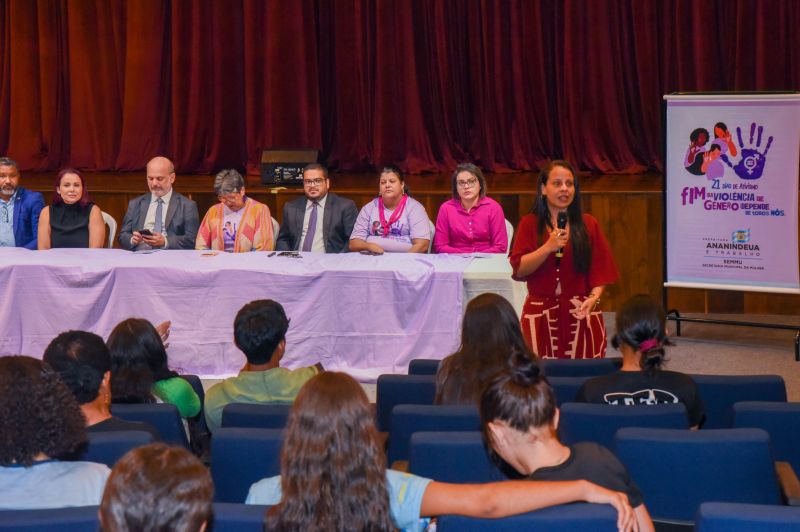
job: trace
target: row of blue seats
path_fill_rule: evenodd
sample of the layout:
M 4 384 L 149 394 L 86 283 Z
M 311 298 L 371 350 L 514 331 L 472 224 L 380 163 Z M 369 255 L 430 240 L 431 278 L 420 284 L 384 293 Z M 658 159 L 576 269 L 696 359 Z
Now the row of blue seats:
M 602 375 L 618 371 L 622 364 L 622 358 L 573 359 L 544 359 L 540 362 L 546 376 L 551 377 L 581 377 Z M 408 375 L 436 375 L 441 361 L 433 359 L 415 359 L 410 361 L 408 369 Z
M 561 440 L 567 444 L 583 441 L 591 441 L 610 448 L 616 429 L 624 427 L 689 428 L 683 404 L 621 407 L 581 403 L 563 403 L 561 407 L 559 432 Z M 477 408 L 469 406 L 423 405 L 401 404 L 394 407 L 391 415 L 388 452 L 389 463 L 407 459 L 410 437 L 413 432 L 449 430 L 481 430 Z M 731 404 L 731 427 L 750 427 L 763 428 L 771 434 L 777 459 L 789 462 L 800 472 L 800 404 L 775 401 L 748 401 Z M 222 427 L 284 428 L 290 409 L 288 405 L 231 404 L 224 408 L 222 420 Z M 159 404 L 155 405 L 115 405 L 114 413 L 126 419 L 149 421 L 157 427 L 165 441 L 175 444 L 184 444 L 185 436 L 177 411 L 173 405 Z M 113 464 L 120 452 L 103 450 L 116 438 L 107 434 L 96 434 L 91 436 L 93 444 L 81 455 L 83 459 Z M 142 444 L 143 434 L 130 438 L 132 443 Z
M 225 425 L 215 434 L 211 450 L 211 470 L 216 486 L 216 500 L 226 502 L 243 502 L 250 485 L 261 478 L 279 474 L 281 446 L 284 438 L 285 410 L 277 416 L 259 416 L 258 410 L 273 412 L 281 407 L 262 405 L 232 405 L 225 408 L 252 413 L 240 419 L 245 427 L 231 427 L 227 415 Z M 615 448 L 614 436 L 621 427 L 681 427 L 675 430 L 702 443 L 705 436 L 717 430 L 689 431 L 682 405 L 661 405 L 650 407 L 620 407 L 567 403 L 562 408 L 562 436 L 565 442 L 596 441 L 611 449 Z M 429 431 L 459 434 L 466 432 L 472 435 L 469 443 L 486 464 L 487 460 L 480 433 L 477 415 L 473 407 L 418 405 L 401 405 L 395 408 L 397 432 L 390 435 L 390 460 L 413 460 L 413 442 Z M 771 439 L 771 458 L 788 463 L 800 472 L 800 403 L 751 402 L 736 404 L 736 424 L 740 427 L 760 427 L 767 430 Z M 85 459 L 112 464 L 131 447 L 146 443 L 150 435 L 143 433 L 106 433 L 90 435 L 93 442 Z M 495 479 L 504 478 L 491 467 L 481 470 L 473 458 L 455 461 L 466 474 Z M 462 464 L 471 464 L 468 471 Z M 467 476 L 464 481 L 477 479 Z M 276 428 L 251 428 L 269 426 Z
M 616 531 L 616 514 L 610 506 L 583 504 L 574 504 L 545 509 L 518 516 L 496 520 L 467 518 L 455 516 L 443 516 L 439 518 L 437 530 L 441 532 L 457 531 L 464 532 L 510 532 L 520 530 L 557 532 L 586 531 Z M 701 532 L 752 532 L 758 530 L 768 530 L 772 532 L 796 532 L 800 527 L 800 508 L 779 507 L 763 505 L 709 502 L 701 504 L 696 516 L 696 531 Z M 61 509 L 0 511 L 0 532 L 24 530 L 35 532 L 89 532 L 99 530 L 98 507 L 81 507 Z M 213 507 L 214 517 L 210 528 L 216 532 L 262 532 L 265 506 L 246 506 L 241 504 L 215 503 Z
M 777 375 L 748 375 L 744 376 L 712 375 L 691 375 L 697 385 L 705 408 L 706 420 L 702 428 L 727 428 L 732 426 L 732 405 L 737 402 L 748 401 L 773 401 L 786 402 L 787 398 L 785 382 L 782 377 Z M 377 383 L 376 410 L 378 429 L 384 432 L 390 432 L 390 421 L 392 409 L 399 404 L 432 404 L 435 396 L 435 375 L 404 375 L 394 374 L 379 376 Z M 574 402 L 581 386 L 591 375 L 573 377 L 553 376 L 547 378 L 553 388 L 559 405 L 569 402 Z

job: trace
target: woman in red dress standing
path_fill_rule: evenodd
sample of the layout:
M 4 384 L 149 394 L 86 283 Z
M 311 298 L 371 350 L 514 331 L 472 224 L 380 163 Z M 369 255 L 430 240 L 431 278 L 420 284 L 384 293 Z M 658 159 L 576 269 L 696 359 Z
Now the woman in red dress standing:
M 520 221 L 510 258 L 514 279 L 527 282 L 528 294 L 522 316 L 522 330 L 533 351 L 541 358 L 589 358 L 604 357 L 606 349 L 606 334 L 602 313 L 597 307 L 606 285 L 615 282 L 619 276 L 608 244 L 596 219 L 581 210 L 579 185 L 573 167 L 566 161 L 556 159 L 543 168 L 538 178 L 536 199 L 530 213 Z M 566 225 L 562 229 L 558 227 L 558 214 L 566 212 Z

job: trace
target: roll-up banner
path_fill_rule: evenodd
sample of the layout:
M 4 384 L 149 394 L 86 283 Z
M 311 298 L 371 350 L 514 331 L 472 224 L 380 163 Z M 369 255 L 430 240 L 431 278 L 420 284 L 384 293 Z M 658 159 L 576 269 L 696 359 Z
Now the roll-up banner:
M 798 263 L 798 170 L 800 166 L 800 94 L 718 94 L 666 95 L 666 102 L 666 248 L 667 264 L 665 286 L 800 294 L 800 267 Z

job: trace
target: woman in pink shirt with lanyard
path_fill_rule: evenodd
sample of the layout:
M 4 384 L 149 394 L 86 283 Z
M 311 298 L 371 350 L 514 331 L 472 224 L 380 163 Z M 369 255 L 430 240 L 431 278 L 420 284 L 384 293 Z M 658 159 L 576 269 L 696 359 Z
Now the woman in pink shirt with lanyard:
M 452 198 L 440 206 L 435 229 L 434 250 L 438 253 L 507 253 L 508 239 L 502 207 L 494 200 L 486 197 L 486 186 L 484 177 L 481 171 L 476 165 L 467 163 L 458 166 L 452 175 Z

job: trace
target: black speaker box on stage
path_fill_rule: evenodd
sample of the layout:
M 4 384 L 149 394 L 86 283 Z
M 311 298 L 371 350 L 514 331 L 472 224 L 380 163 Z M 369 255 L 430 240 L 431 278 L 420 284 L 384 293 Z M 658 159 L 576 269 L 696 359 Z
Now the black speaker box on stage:
M 270 186 L 302 186 L 302 172 L 304 167 L 311 163 L 318 162 L 318 151 L 314 149 L 262 149 L 260 169 L 261 173 L 261 183 Z

